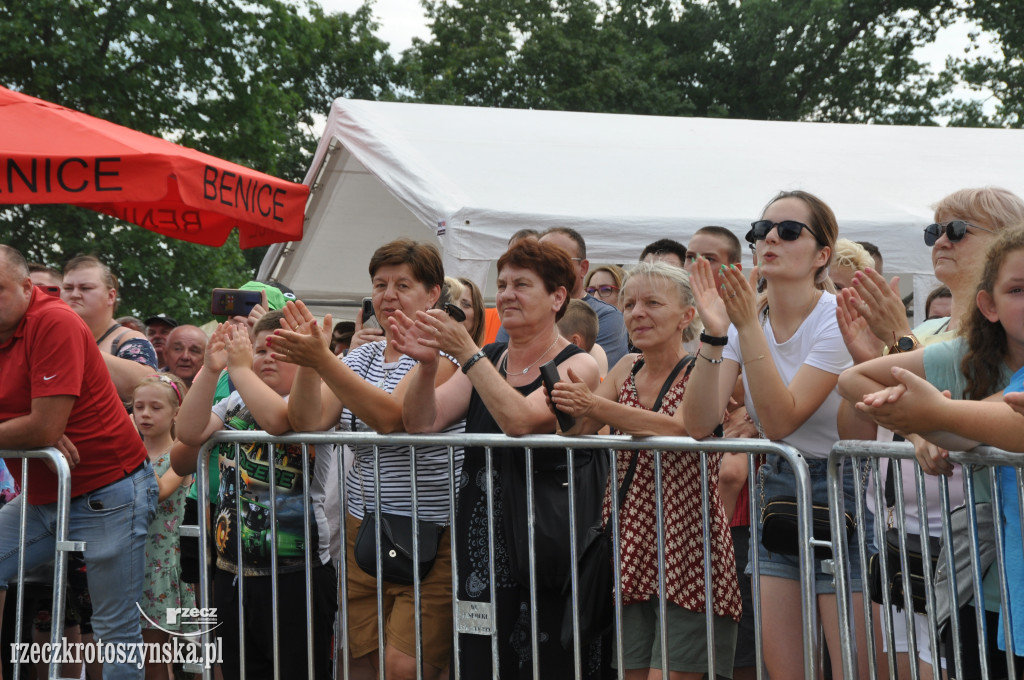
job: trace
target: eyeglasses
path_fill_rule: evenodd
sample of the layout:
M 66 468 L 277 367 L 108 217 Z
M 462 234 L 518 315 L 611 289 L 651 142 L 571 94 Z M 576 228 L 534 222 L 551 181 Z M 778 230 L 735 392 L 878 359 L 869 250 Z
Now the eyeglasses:
M 991 233 L 995 233 L 991 230 L 962 220 L 954 220 L 944 224 L 931 224 L 924 229 L 924 241 L 927 246 L 932 247 L 942 235 L 944 232 L 950 242 L 960 242 L 968 233 L 968 227 Z
M 795 241 L 800 237 L 802 230 L 807 229 L 820 245 L 826 245 L 808 225 L 794 220 L 785 220 L 781 222 L 773 222 L 769 220 L 759 220 L 751 223 L 751 229 L 745 236 L 746 240 L 752 244 L 760 240 L 764 240 L 773 229 L 777 228 L 780 239 L 787 241 Z
M 611 285 L 604 285 L 600 286 L 587 288 L 586 292 L 592 296 L 596 295 L 602 297 L 606 297 L 619 290 L 619 287 Z

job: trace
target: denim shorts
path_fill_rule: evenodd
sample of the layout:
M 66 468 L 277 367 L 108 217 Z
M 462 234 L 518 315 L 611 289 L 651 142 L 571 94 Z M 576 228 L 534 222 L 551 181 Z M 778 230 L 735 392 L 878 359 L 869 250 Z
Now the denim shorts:
M 789 463 L 779 455 L 768 455 L 766 462 L 759 470 L 761 488 L 754 491 L 760 502 L 762 488 L 765 502 L 777 496 L 794 496 L 796 492 L 795 476 Z M 798 555 L 784 555 L 768 552 L 758 541 L 759 574 L 795 580 L 800 580 L 799 559 Z M 828 506 L 827 459 L 805 459 L 810 475 L 812 499 L 813 505 Z M 854 474 L 860 475 L 862 480 L 868 461 L 864 459 L 848 460 L 844 463 L 843 486 L 845 511 L 860 522 L 856 515 L 855 487 Z M 850 562 L 848 572 L 852 592 L 862 592 L 862 574 L 856 530 L 850 542 L 848 553 Z M 835 593 L 834 576 L 823 571 L 821 559 L 814 558 L 815 591 L 818 595 Z M 874 546 L 874 515 L 865 508 L 865 527 L 867 546 Z M 752 563 L 747 568 L 748 574 L 752 567 Z M 867 486 L 862 484 L 862 491 Z

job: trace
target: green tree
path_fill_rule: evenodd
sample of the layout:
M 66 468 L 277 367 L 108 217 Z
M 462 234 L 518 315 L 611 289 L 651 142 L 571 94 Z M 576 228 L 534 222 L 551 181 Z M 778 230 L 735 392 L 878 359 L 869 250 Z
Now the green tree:
M 376 98 L 389 95 L 394 64 L 366 5 L 352 14 L 325 15 L 319 5 L 310 1 L 252 0 L 25 0 L 0 3 L 0 81 L 6 86 L 293 181 L 302 181 L 317 141 L 312 133 L 315 114 L 325 115 L 334 97 Z M 209 289 L 218 286 L 238 285 L 252 277 L 265 249 L 240 252 L 235 238 L 219 249 L 183 244 L 89 211 L 60 206 L 21 206 L 0 210 L 0 227 L 10 243 L 35 259 L 58 266 L 78 252 L 96 252 L 124 278 L 124 313 L 166 312 L 182 321 L 205 319 Z
M 939 114 L 934 101 L 951 87 L 949 79 L 933 73 L 913 56 L 915 49 L 934 40 L 935 32 L 958 15 L 954 0 L 812 0 L 803 4 L 776 0 L 608 0 L 602 5 L 590 0 L 426 0 L 433 40 L 415 42 L 401 62 L 413 98 L 430 102 L 667 115 L 721 116 L 762 119 L 934 124 Z
M 952 100 L 946 107 L 953 125 L 973 126 L 1024 127 L 1024 6 L 1017 2 L 980 2 L 970 4 L 965 10 L 966 17 L 979 29 L 972 34 L 972 42 L 979 43 L 982 32 L 993 41 L 992 47 L 997 56 L 977 56 L 977 44 L 970 54 L 949 60 L 949 69 L 959 77 L 964 85 L 977 93 L 986 92 L 986 100 Z

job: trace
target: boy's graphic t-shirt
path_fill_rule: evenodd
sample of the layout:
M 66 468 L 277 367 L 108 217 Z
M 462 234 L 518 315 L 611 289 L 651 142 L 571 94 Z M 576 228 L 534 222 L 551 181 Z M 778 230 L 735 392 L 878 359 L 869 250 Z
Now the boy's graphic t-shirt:
M 210 455 L 218 455 L 220 480 L 213 526 L 217 555 L 217 568 L 238 574 L 238 552 L 240 539 L 242 568 L 245 576 L 269 575 L 271 571 L 272 538 L 270 480 L 273 475 L 276 512 L 277 564 L 280 573 L 303 570 L 306 539 L 304 526 L 302 446 L 243 443 L 238 446 L 238 458 L 235 443 L 220 443 Z M 333 445 L 309 446 L 310 496 L 310 521 L 309 538 L 313 566 L 329 562 L 329 532 L 324 507 L 326 476 Z M 243 431 L 262 430 L 236 391 L 214 406 L 212 412 L 223 420 L 225 429 Z

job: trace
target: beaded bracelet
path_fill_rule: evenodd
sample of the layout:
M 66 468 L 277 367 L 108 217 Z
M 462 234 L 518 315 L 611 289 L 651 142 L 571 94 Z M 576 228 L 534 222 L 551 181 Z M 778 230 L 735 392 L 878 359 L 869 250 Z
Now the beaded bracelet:
M 724 362 L 724 358 L 713 359 L 705 356 L 701 354 L 698 348 L 696 356 L 704 359 L 712 364 L 720 364 Z

